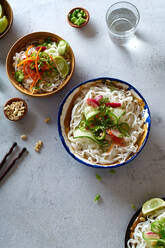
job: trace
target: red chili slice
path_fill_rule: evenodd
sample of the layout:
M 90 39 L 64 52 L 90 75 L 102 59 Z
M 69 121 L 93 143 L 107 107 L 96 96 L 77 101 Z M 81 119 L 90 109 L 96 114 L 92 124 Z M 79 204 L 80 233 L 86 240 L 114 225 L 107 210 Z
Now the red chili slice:
M 121 107 L 121 103 L 105 103 L 107 107 L 108 106 L 109 106 L 113 108 Z
M 114 132 L 108 129 L 106 132 L 110 135 L 114 143 L 121 146 L 125 146 L 125 142 L 123 138 L 118 137 L 113 133 Z

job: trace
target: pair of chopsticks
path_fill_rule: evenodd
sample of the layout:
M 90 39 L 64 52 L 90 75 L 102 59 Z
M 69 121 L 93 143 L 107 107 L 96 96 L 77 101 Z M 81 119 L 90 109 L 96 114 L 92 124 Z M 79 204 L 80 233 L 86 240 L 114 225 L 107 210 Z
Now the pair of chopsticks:
M 12 153 L 14 149 L 17 145 L 17 144 L 18 143 L 14 142 L 10 149 L 9 150 L 9 151 L 4 157 L 2 160 L 2 162 L 0 162 L 0 182 L 2 181 L 4 177 L 5 177 L 15 164 L 17 160 L 19 160 L 22 156 L 27 150 L 26 148 L 23 148 L 19 154 L 18 153 L 17 157 L 14 158 L 9 165 L 2 173 L 1 175 L 1 171 L 5 164 L 7 159 Z

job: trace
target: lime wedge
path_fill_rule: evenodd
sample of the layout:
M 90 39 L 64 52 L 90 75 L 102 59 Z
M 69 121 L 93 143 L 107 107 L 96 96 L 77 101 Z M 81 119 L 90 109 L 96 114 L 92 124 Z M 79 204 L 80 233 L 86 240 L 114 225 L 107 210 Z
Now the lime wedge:
M 2 16 L 4 17 L 0 18 L 0 33 L 3 33 L 6 29 L 8 25 L 8 21 L 6 17 L 7 16 Z
M 0 19 L 2 16 L 2 12 L 3 12 L 1 3 L 0 6 Z
M 142 213 L 144 216 L 148 216 L 146 215 L 150 214 L 155 211 L 165 207 L 165 201 L 159 198 L 153 198 L 149 200 L 144 203 L 142 207 Z
M 69 71 L 69 66 L 64 58 L 60 56 L 55 56 L 54 58 L 55 64 L 56 62 L 57 69 L 61 77 L 64 78 L 68 75 Z

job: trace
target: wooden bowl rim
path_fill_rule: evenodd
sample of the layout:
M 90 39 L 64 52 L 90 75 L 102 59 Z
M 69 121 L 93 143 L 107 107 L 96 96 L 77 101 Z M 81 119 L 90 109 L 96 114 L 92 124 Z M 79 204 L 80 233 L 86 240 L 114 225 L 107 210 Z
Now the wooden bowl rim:
M 8 120 L 13 121 L 17 121 L 24 118 L 26 114 L 28 111 L 28 106 L 25 100 L 21 98 L 17 97 L 13 98 L 10 98 L 5 104 L 3 109 L 4 113 L 4 114 Z M 16 101 L 14 102 L 18 101 L 22 101 L 25 107 L 25 111 L 23 115 L 17 120 L 13 120 L 9 119 L 7 115 L 5 110 L 4 109 L 5 107 L 13 102 Z
M 9 24 L 6 30 L 1 34 L 0 35 L 0 39 L 2 39 L 9 31 L 10 30 L 13 23 L 13 11 L 11 7 L 11 6 L 7 0 L 3 0 L 3 2 L 0 2 L 3 8 L 5 9 L 4 5 L 4 1 L 8 6 L 10 11 L 10 19 L 8 20 L 9 22 Z M 6 13 L 6 10 L 5 11 Z
M 67 16 L 67 20 L 69 24 L 70 25 L 75 28 L 81 28 L 87 25 L 89 21 L 90 17 L 88 10 L 84 9 L 86 8 L 80 7 L 76 7 L 72 9 L 71 9 L 68 14 Z M 79 9 L 84 11 L 86 14 L 87 15 L 86 22 L 82 24 L 79 26 L 74 24 L 70 21 L 69 16 L 75 9 Z
M 40 93 L 33 93 L 29 91 L 23 87 L 20 87 L 18 82 L 12 78 L 10 77 L 8 68 L 9 64 L 10 57 L 13 51 L 18 52 L 14 50 L 16 45 L 20 42 L 20 43 L 25 40 L 23 39 L 29 38 L 33 35 L 39 36 L 42 35 L 49 37 L 49 36 L 55 39 L 60 40 L 64 40 L 64 39 L 57 35 L 53 33 L 44 31 L 38 31 L 40 32 L 35 32 L 27 34 L 18 39 L 12 46 L 9 51 L 7 55 L 6 62 L 6 72 L 9 79 L 13 86 L 22 93 L 33 97 L 46 97 L 52 95 L 53 95 L 64 87 L 70 80 L 74 71 L 75 65 L 75 57 L 72 49 L 69 43 L 69 47 L 71 56 L 71 64 L 70 73 L 59 87 L 54 90 L 50 92 Z M 40 37 L 39 37 L 35 39 L 38 39 L 39 41 Z

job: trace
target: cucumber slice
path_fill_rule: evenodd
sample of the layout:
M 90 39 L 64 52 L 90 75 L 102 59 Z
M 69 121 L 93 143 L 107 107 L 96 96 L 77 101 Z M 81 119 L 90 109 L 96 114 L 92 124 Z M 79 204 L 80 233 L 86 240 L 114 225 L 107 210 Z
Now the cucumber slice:
M 87 106 L 86 108 L 85 106 L 84 113 L 85 118 L 88 122 L 88 120 L 95 116 L 99 113 L 99 110 L 96 108 L 90 107 L 92 106 Z
M 114 114 L 115 113 L 109 112 L 109 116 L 114 126 L 117 125 L 118 121 L 118 117 Z
M 74 131 L 74 136 L 75 140 L 77 138 L 88 138 L 95 142 L 95 143 L 99 144 L 99 141 L 96 139 L 95 138 L 93 134 L 91 134 L 93 133 L 87 130 L 82 130 L 78 128 L 77 127 Z
M 113 113 L 119 120 L 121 117 L 122 116 L 125 114 L 125 110 L 124 110 L 120 108 L 115 108 L 113 109 Z

